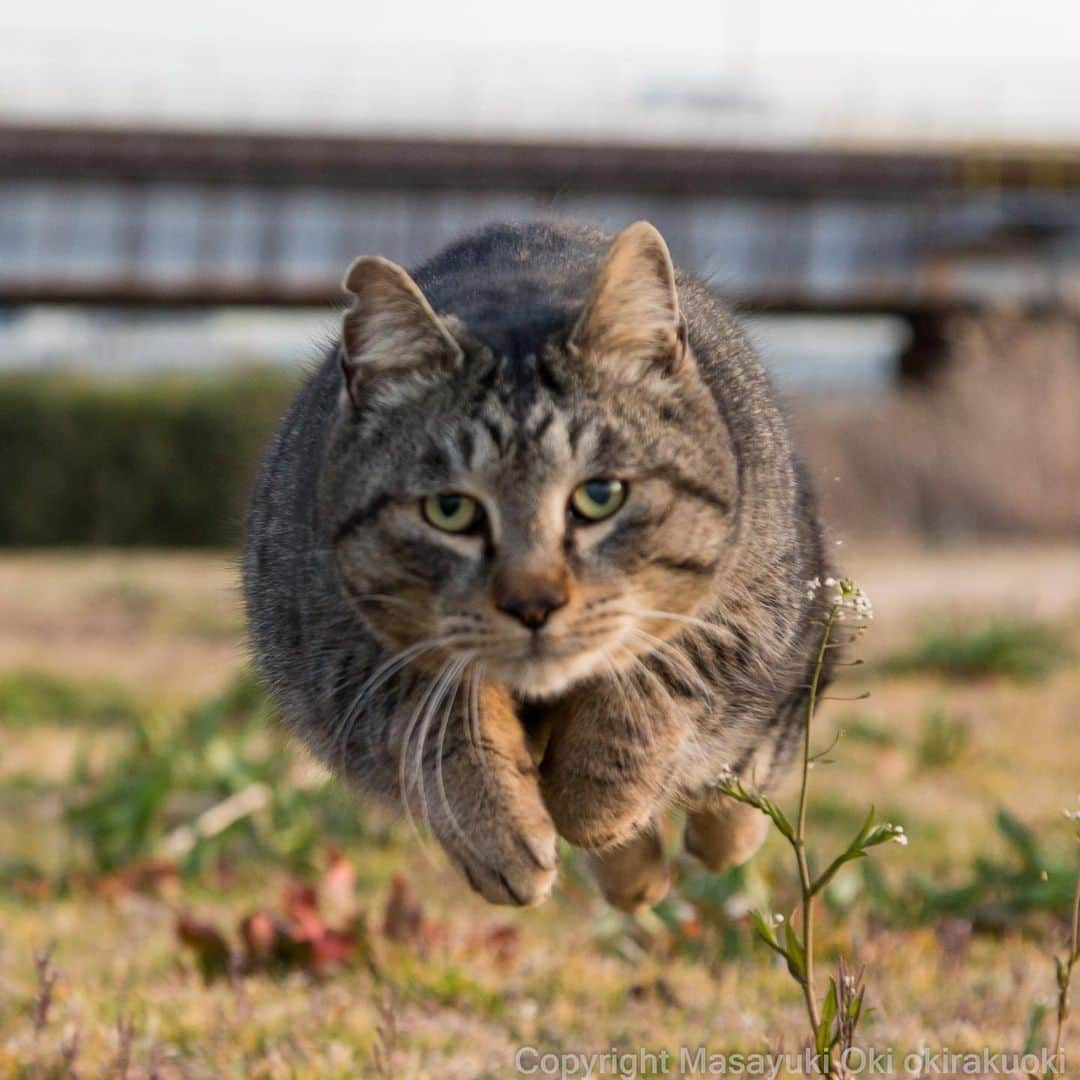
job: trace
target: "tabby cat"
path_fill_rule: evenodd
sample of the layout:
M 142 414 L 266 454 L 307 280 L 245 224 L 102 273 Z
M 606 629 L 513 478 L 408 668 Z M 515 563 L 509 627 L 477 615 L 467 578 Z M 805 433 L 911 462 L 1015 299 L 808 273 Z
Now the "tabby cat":
M 546 898 L 557 872 L 557 835 L 588 850 L 601 888 L 612 903 L 626 909 L 657 901 L 668 888 L 659 817 L 671 803 L 686 807 L 685 846 L 712 869 L 749 858 L 762 838 L 764 817 L 715 793 L 717 778 L 732 774 L 765 789 L 780 776 L 796 743 L 822 601 L 805 583 L 827 571 L 812 497 L 766 378 L 739 328 L 703 285 L 675 270 L 661 234 L 639 221 L 611 240 L 594 230 L 549 225 L 495 226 L 456 243 L 411 275 L 374 255 L 356 259 L 343 280 L 350 299 L 339 344 L 304 384 L 268 449 L 249 514 L 245 582 L 254 655 L 284 719 L 339 776 L 423 819 L 475 890 L 492 902 L 532 905 Z

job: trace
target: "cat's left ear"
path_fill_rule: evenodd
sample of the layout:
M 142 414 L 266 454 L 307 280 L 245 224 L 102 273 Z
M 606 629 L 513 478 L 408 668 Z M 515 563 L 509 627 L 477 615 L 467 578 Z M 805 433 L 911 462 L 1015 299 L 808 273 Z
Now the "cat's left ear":
M 404 387 L 439 369 L 451 370 L 462 362 L 463 352 L 444 322 L 439 318 L 418 286 L 404 269 L 387 259 L 376 256 L 361 256 L 351 264 L 342 282 L 343 289 L 351 295 L 352 302 L 344 317 L 340 355 L 345 390 L 354 405 L 366 404 L 388 394 L 399 396 Z
M 666 243 L 657 229 L 647 221 L 637 221 L 618 234 L 608 249 L 586 305 L 569 339 L 571 349 L 620 362 L 636 375 L 651 369 L 671 375 L 684 363 L 687 351 L 687 327 L 679 309 L 674 269 Z

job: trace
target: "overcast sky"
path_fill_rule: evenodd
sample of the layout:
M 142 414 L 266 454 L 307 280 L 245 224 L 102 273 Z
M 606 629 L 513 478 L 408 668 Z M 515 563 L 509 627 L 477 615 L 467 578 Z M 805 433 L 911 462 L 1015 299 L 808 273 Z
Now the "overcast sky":
M 205 0 L 159 3 L 142 0 L 57 0 L 0 4 L 0 113 L 189 122 L 284 124 L 391 130 L 447 129 L 612 133 L 657 138 L 1002 137 L 1080 140 L 1080 5 L 1074 0 L 1028 0 L 1023 5 L 974 0 L 910 0 L 904 4 L 863 0 L 664 1 L 643 3 L 573 0 L 366 3 L 361 0 L 306 0 L 298 4 Z

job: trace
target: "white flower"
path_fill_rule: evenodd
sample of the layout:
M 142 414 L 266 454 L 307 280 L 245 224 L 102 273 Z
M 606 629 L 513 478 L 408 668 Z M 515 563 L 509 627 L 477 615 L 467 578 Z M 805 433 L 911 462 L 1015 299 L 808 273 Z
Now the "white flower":
M 1066 809 L 1062 811 L 1065 818 L 1075 823 L 1080 823 L 1080 810 L 1072 811 Z
M 840 622 L 868 623 L 873 620 L 874 615 L 872 602 L 862 588 L 851 578 L 834 579 L 830 577 L 825 579 L 825 586 L 831 590 L 828 600 L 833 610 L 833 619 Z
M 779 926 L 784 923 L 784 917 L 781 913 L 777 913 L 772 916 L 772 921 L 774 925 Z
M 882 828 L 890 834 L 889 838 L 902 846 L 908 846 L 909 839 L 902 825 L 895 825 L 891 823 L 884 823 Z

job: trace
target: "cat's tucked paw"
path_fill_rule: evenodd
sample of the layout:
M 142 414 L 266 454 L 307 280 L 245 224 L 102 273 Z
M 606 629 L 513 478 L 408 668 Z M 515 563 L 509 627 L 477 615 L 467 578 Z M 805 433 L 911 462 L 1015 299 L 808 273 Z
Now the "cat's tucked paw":
M 551 809 L 558 832 L 573 845 L 592 851 L 600 851 L 626 842 L 637 835 L 647 824 L 654 812 L 651 802 L 621 796 L 589 800 L 558 789 L 554 784 L 548 783 L 544 785 L 545 796 Z M 589 789 L 583 784 L 579 790 L 588 794 Z

